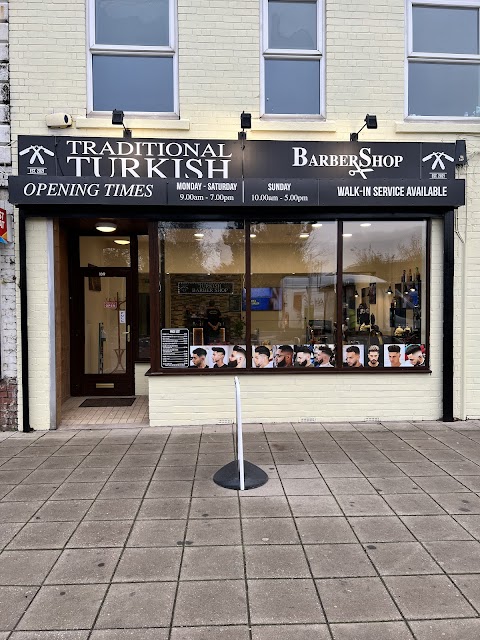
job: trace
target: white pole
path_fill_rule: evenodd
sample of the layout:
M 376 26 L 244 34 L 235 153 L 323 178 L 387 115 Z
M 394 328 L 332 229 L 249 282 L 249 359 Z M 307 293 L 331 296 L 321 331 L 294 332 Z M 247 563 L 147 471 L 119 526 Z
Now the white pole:
M 236 375 L 234 379 L 235 384 L 236 400 L 236 415 L 237 437 L 237 455 L 239 470 L 239 482 L 241 491 L 245 490 L 244 465 L 243 440 L 241 404 L 239 379 Z

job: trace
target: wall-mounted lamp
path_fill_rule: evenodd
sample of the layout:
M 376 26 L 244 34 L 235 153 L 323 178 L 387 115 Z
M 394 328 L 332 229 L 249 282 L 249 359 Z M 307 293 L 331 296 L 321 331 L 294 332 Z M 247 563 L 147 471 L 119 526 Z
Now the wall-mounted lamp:
M 376 115 L 371 115 L 367 114 L 364 121 L 365 123 L 361 129 L 357 132 L 350 133 L 350 141 L 357 142 L 359 133 L 366 127 L 369 129 L 377 129 L 377 119 Z
M 123 138 L 132 138 L 132 133 L 131 129 L 125 128 L 124 121 L 124 113 L 122 110 L 118 110 L 114 109 L 112 113 L 112 125 L 119 125 L 123 126 L 124 131 L 123 132 Z
M 95 224 L 95 226 L 96 230 L 104 233 L 108 233 L 115 232 L 117 228 L 117 226 L 114 222 L 104 221 L 100 221 Z
M 416 286 L 414 282 L 411 282 L 409 286 L 410 293 L 411 292 L 415 292 L 416 290 Z
M 244 148 L 244 141 L 246 140 L 247 136 L 245 129 L 251 129 L 251 113 L 245 113 L 243 110 L 240 117 L 240 127 L 242 128 L 242 132 L 238 132 L 238 139 L 242 141 L 242 148 Z
M 388 296 L 389 295 L 392 295 L 393 293 L 391 286 L 390 284 L 386 292 Z
M 455 166 L 465 166 L 468 162 L 466 151 L 466 140 L 456 140 L 455 145 Z
M 355 288 L 354 297 L 356 298 L 360 297 L 359 296 L 358 292 Z

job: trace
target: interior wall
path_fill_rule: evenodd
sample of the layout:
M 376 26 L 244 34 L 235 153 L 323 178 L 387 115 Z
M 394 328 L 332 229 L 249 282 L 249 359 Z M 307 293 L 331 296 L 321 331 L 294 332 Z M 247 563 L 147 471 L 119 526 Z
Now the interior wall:
M 63 402 L 70 397 L 70 332 L 69 309 L 68 262 L 68 248 L 66 232 L 56 220 L 54 226 L 55 275 L 55 335 L 56 357 L 56 406 L 57 424 L 61 421 L 61 407 Z

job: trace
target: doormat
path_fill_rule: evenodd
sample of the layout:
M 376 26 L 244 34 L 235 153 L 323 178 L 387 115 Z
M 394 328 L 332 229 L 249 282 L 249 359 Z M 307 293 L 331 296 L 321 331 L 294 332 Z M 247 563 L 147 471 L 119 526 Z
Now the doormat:
M 136 399 L 135 397 L 121 398 L 114 398 L 91 398 L 87 399 L 78 406 L 83 407 L 127 407 L 133 405 Z

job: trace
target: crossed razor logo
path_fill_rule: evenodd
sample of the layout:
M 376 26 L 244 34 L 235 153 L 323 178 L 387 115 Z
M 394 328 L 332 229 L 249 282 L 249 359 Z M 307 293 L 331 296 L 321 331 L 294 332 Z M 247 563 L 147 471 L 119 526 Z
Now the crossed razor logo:
M 443 152 L 433 152 L 421 159 L 424 163 L 435 158 L 434 162 L 432 164 L 431 170 L 433 171 L 439 166 L 441 170 L 445 170 L 446 167 L 443 161 L 443 159 L 447 160 L 454 163 L 454 158 Z
M 32 152 L 29 162 L 30 165 L 34 163 L 38 160 L 41 165 L 45 165 L 45 160 L 42 155 L 42 153 L 52 157 L 55 155 L 52 151 L 40 145 L 32 145 L 19 152 L 19 155 L 22 156 Z

